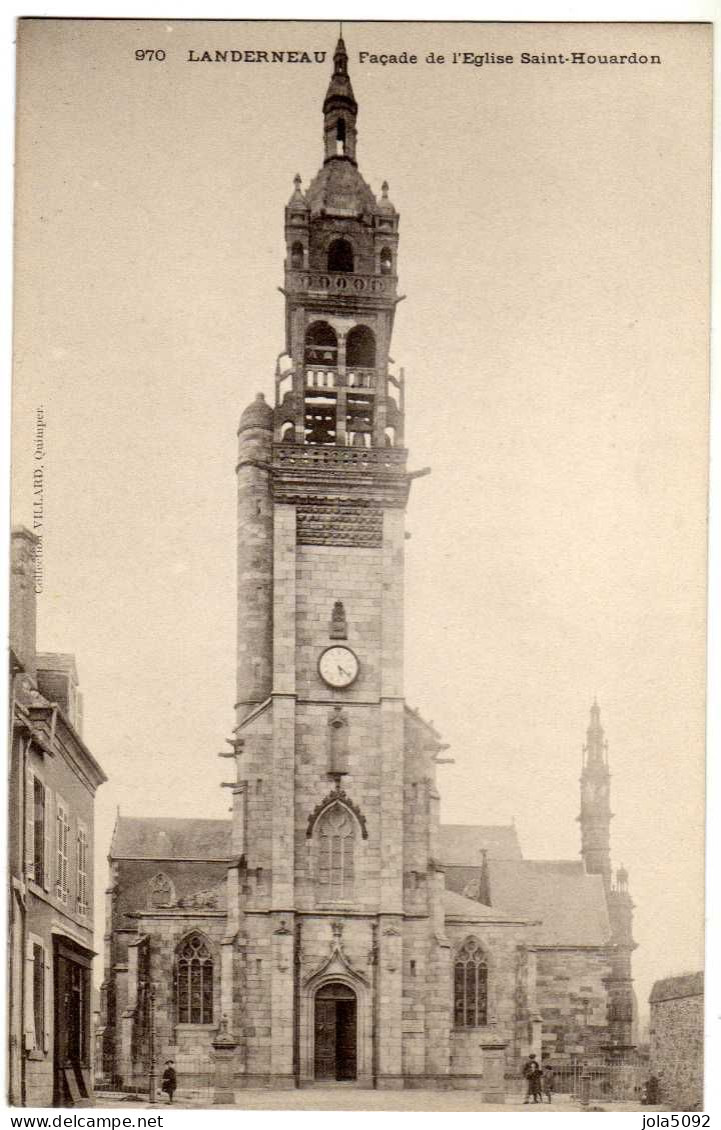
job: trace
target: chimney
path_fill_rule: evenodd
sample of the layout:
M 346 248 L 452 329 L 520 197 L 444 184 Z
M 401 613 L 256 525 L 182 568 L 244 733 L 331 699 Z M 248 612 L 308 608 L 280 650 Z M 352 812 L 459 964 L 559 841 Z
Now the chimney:
M 82 737 L 82 697 L 78 688 L 78 679 L 74 656 L 67 653 L 38 653 L 37 658 L 37 684 L 40 691 L 49 702 L 58 704 L 79 735 Z
M 37 536 L 24 526 L 15 526 L 11 534 L 11 556 L 9 634 L 10 647 L 21 667 L 35 679 L 36 673 L 36 612 L 35 569 Z

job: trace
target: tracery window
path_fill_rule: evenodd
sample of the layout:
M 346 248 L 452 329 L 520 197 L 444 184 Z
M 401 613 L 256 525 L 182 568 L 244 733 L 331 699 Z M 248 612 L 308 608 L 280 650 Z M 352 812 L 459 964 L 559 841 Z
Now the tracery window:
M 486 959 L 480 943 L 474 938 L 468 938 L 457 952 L 454 963 L 454 1025 L 458 1028 L 483 1026 L 487 1024 L 488 1006 L 488 972 Z
M 354 875 L 355 822 L 351 814 L 343 805 L 333 804 L 320 817 L 316 826 L 318 862 L 317 875 L 320 894 L 330 899 L 345 899 L 352 896 Z
M 205 939 L 198 933 L 182 941 L 176 952 L 176 984 L 177 1022 L 183 1024 L 211 1024 L 213 1020 L 213 987 L 214 963 L 210 949 Z

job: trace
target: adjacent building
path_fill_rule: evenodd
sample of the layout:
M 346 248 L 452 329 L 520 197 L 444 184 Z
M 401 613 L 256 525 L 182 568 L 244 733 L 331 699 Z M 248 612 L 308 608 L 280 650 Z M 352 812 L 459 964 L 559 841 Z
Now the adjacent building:
M 656 1077 L 661 1101 L 675 1110 L 686 1111 L 700 1110 L 703 1106 L 704 1030 L 704 976 L 703 971 L 665 978 L 655 982 L 649 998 L 650 1010 L 650 1072 Z
M 92 1093 L 91 1000 L 91 970 L 94 954 L 93 933 L 94 793 L 107 778 L 81 738 L 81 700 L 73 655 L 36 652 L 35 594 L 35 535 L 21 527 L 13 530 L 11 545 L 9 828 L 9 961 L 8 973 L 9 1099 L 12 1105 L 41 1106 L 70 1105 L 87 1100 Z
M 566 1061 L 632 1040 L 631 909 L 623 873 L 611 882 L 607 756 L 597 703 L 592 709 L 581 780 L 581 861 L 525 861 L 513 828 L 440 826 L 436 771 L 445 748 L 435 728 L 405 703 L 403 677 L 404 517 L 412 480 L 404 438 L 407 385 L 389 356 L 398 294 L 399 217 L 385 183 L 378 198 L 357 169 L 357 103 L 341 38 L 323 108 L 323 166 L 304 192 L 299 176 L 285 212 L 285 348 L 277 367 L 273 407 L 260 395 L 241 415 L 237 467 L 238 622 L 236 724 L 228 747 L 230 821 L 119 818 L 111 847 L 102 1013 L 105 1074 L 117 1084 L 134 1087 L 147 1078 L 151 1041 L 157 1060 L 175 1059 L 181 1089 L 208 1081 L 217 1050 L 231 1060 L 232 1087 L 290 1087 L 331 1080 L 377 1087 L 480 1087 L 488 1099 L 503 1096 L 503 1073 L 514 1073 L 530 1050 Z

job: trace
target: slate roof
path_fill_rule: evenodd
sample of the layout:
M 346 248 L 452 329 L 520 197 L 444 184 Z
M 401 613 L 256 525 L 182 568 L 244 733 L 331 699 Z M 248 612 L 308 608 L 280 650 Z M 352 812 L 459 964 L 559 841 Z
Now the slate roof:
M 446 920 L 469 922 L 515 922 L 523 925 L 529 920 L 527 915 L 519 916 L 508 913 L 496 907 L 492 908 L 449 890 L 444 890 L 444 913 Z
M 651 1003 L 694 996 L 702 996 L 704 991 L 704 972 L 696 972 L 688 974 L 665 978 L 657 981 L 653 985 L 649 999 Z
M 533 930 L 530 940 L 533 944 L 552 946 L 601 946 L 609 944 L 611 935 L 602 876 L 587 874 L 582 861 L 526 860 L 491 860 L 488 864 L 490 904 L 503 907 L 505 911 L 541 921 Z
M 177 859 L 188 860 L 225 860 L 231 857 L 231 821 L 218 819 L 197 819 L 118 816 L 110 848 L 110 855 L 112 859 L 157 860 Z
M 522 860 L 522 853 L 515 825 L 477 825 L 441 824 L 439 831 L 439 862 L 443 864 L 469 867 L 480 866 L 482 859 L 482 850 L 486 850 L 489 859 Z
M 374 194 L 354 164 L 347 160 L 333 159 L 324 164 L 311 182 L 306 192 L 306 200 L 312 214 L 326 212 L 330 214 L 354 216 L 372 214 L 378 211 L 378 203 Z

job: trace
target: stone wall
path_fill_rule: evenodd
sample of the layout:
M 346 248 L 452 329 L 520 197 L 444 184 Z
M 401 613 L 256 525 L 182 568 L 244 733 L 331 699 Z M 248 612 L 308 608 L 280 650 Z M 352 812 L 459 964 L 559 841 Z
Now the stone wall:
M 558 1065 L 569 1062 L 572 1058 L 596 1052 L 608 1041 L 607 1002 L 606 980 L 610 973 L 610 960 L 606 950 L 590 948 L 540 949 L 536 951 L 536 1005 L 543 1021 L 542 1051 L 543 1059 Z
M 670 978 L 654 983 L 650 999 L 650 1070 L 660 1078 L 661 1100 L 675 1110 L 683 1111 L 701 1109 L 703 1102 L 704 1016 L 703 973 L 675 978 Z

